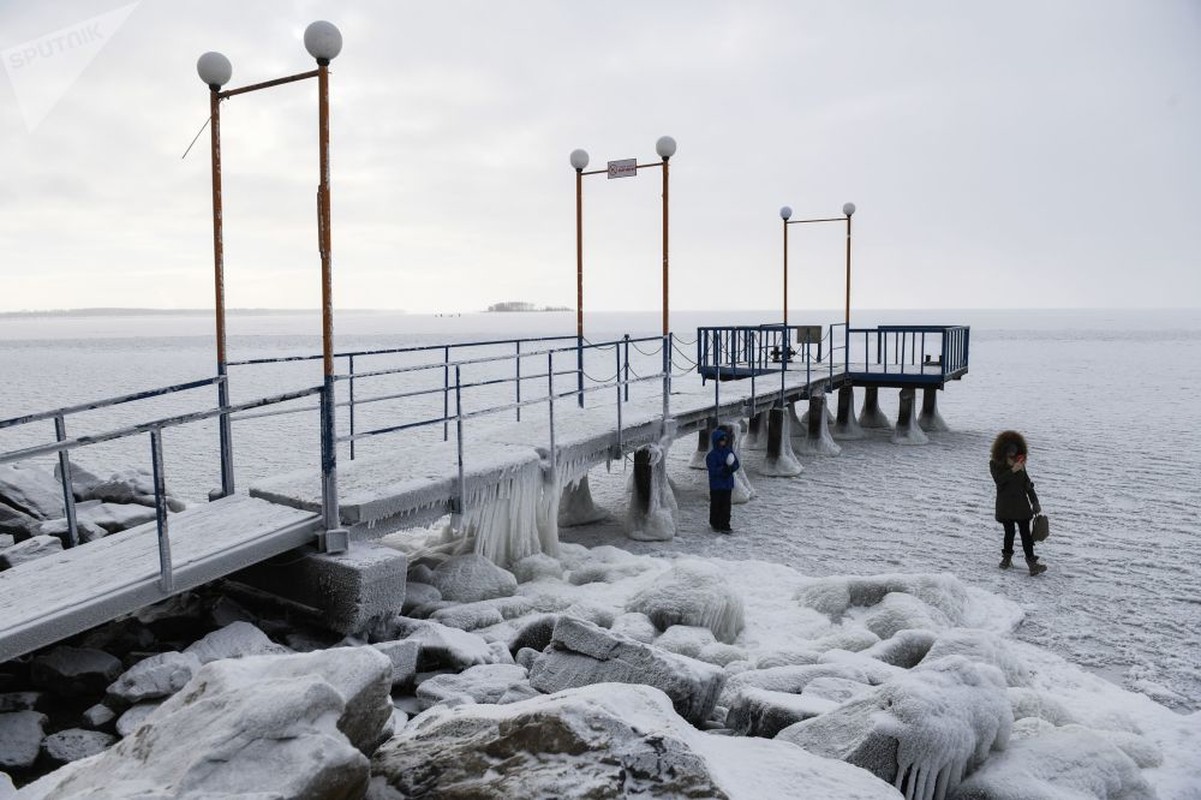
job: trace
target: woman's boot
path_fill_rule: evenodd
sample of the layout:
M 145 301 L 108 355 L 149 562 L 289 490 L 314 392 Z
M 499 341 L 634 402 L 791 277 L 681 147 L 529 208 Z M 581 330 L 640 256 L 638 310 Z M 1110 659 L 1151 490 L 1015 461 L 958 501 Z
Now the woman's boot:
M 1003 553 L 1003 557 L 999 565 L 999 568 L 1004 569 L 1008 569 L 1011 567 L 1012 559 L 1012 553 Z
M 1033 558 L 1030 558 L 1026 560 L 1029 569 L 1029 573 L 1032 577 L 1038 575 L 1046 571 L 1047 567 L 1038 561 L 1037 557 Z

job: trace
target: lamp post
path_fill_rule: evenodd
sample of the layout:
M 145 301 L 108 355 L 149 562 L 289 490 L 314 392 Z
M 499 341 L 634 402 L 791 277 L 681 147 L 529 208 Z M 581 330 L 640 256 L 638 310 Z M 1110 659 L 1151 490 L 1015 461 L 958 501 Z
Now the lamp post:
M 213 212 L 218 364 L 218 375 L 225 375 L 225 310 L 224 305 L 219 102 L 234 96 L 315 77 L 318 83 L 318 107 L 319 183 L 317 193 L 317 213 L 321 265 L 324 379 L 321 400 L 321 453 L 323 521 L 327 533 L 322 545 L 329 551 L 345 549 L 345 532 L 341 529 L 337 495 L 332 310 L 332 251 L 330 223 L 329 95 L 328 65 L 342 50 L 342 36 L 337 27 L 326 21 L 315 21 L 307 27 L 303 36 L 305 48 L 317 63 L 317 69 L 230 90 L 220 89 L 231 78 L 232 68 L 227 58 L 216 52 L 204 53 L 197 63 L 198 73 L 210 90 L 213 191 Z M 222 491 L 227 494 L 233 491 L 232 460 L 229 449 L 228 417 L 222 415 Z M 227 405 L 226 380 L 219 383 L 222 406 Z
M 590 159 L 588 153 L 582 149 L 572 150 L 569 161 L 576 174 L 576 244 L 577 266 L 577 334 L 578 406 L 583 407 L 583 307 L 582 182 L 584 176 L 605 173 L 611 178 L 635 176 L 639 168 L 662 167 L 662 332 L 665 337 L 669 331 L 669 160 L 676 152 L 677 144 L 672 136 L 662 136 L 656 141 L 655 148 L 661 162 L 646 164 L 637 164 L 635 159 L 630 159 L 625 162 L 610 162 L 605 169 L 586 170 Z M 665 364 L 669 364 L 670 353 L 665 350 Z
M 851 288 L 851 240 L 852 232 L 851 227 L 852 217 L 856 210 L 855 203 L 848 202 L 843 205 L 842 211 L 846 219 L 846 243 L 845 304 L 844 323 L 849 337 L 850 304 Z
M 792 224 L 802 224 L 836 222 L 846 221 L 846 300 L 844 321 L 849 329 L 850 303 L 851 223 L 851 217 L 856 209 L 855 204 L 848 202 L 843 205 L 843 217 L 807 219 L 801 220 L 791 220 L 792 210 L 789 206 L 782 206 L 779 212 L 783 225 L 783 325 L 787 327 L 788 293 L 788 226 Z

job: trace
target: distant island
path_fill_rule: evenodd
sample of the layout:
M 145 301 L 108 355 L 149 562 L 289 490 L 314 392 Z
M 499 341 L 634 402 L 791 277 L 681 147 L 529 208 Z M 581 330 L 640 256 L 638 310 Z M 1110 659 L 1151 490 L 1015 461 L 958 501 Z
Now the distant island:
M 538 306 L 532 303 L 521 301 L 507 301 L 490 305 L 487 309 L 487 312 L 556 312 L 569 311 L 574 310 L 569 307 L 561 306 Z

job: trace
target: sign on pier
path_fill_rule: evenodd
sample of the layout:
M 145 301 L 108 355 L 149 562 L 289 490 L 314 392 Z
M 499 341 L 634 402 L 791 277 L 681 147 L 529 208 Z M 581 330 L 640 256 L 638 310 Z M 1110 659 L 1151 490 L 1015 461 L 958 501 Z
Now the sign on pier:
M 608 163 L 608 178 L 610 179 L 636 176 L 637 172 L 637 164 L 635 158 L 610 161 Z

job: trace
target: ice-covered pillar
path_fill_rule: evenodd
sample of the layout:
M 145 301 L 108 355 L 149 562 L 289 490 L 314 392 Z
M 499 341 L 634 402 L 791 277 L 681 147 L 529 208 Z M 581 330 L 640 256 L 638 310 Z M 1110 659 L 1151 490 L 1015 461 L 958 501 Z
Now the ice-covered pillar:
M 634 451 L 634 470 L 631 477 L 626 522 L 627 535 L 632 539 L 644 541 L 667 541 L 675 536 L 678 507 L 667 478 L 665 452 L 660 445 L 649 445 Z
M 865 390 L 864 403 L 859 418 L 859 425 L 863 428 L 891 428 L 891 424 L 880 408 L 878 398 L 878 386 L 866 386 Z
M 893 443 L 912 444 L 925 444 L 929 439 L 918 424 L 916 410 L 916 393 L 913 387 L 906 387 L 900 390 L 898 417 L 892 438 Z
M 792 477 L 801 473 L 802 468 L 793 451 L 791 443 L 789 416 L 783 406 L 769 409 L 767 417 L 766 458 L 762 471 L 766 476 Z
M 741 468 L 734 473 L 734 486 L 731 498 L 732 504 L 744 504 L 755 496 L 756 492 L 750 482 L 745 465 L 742 458 L 741 439 L 741 424 L 738 420 L 719 425 L 721 429 L 725 431 L 729 439 L 730 446 L 741 464 Z
M 948 427 L 939 414 L 937 408 L 937 394 L 939 390 L 937 387 L 924 387 L 921 412 L 918 418 L 918 423 L 922 430 L 928 432 L 933 431 L 938 432 L 949 431 Z
M 840 388 L 838 392 L 838 402 L 836 420 L 831 434 L 837 439 L 858 439 L 863 437 L 864 433 L 855 415 L 854 392 L 853 386 L 848 385 Z
M 604 520 L 610 516 L 608 512 L 596 506 L 591 495 L 588 476 L 584 475 L 579 481 L 570 483 L 563 489 L 558 507 L 558 526 L 563 527 L 570 527 L 584 525 Z
M 824 393 L 815 393 L 809 399 L 809 409 L 805 416 L 806 421 L 804 430 L 805 434 L 800 447 L 801 452 L 818 455 L 838 455 L 841 451 L 841 447 L 834 441 L 829 432 L 826 397 Z
M 768 419 L 770 412 L 760 412 L 749 417 L 747 433 L 744 439 L 744 450 L 759 450 L 770 449 L 769 439 L 770 435 L 770 420 Z M 766 421 L 768 430 L 765 431 L 765 422 Z
M 712 431 L 717 427 L 717 420 L 711 417 L 707 422 L 705 428 L 698 431 L 698 436 L 696 449 L 691 458 L 689 465 L 692 469 L 702 470 L 707 469 L 705 459 L 708 452 L 711 448 L 710 436 Z

